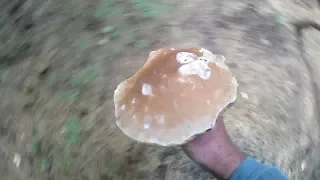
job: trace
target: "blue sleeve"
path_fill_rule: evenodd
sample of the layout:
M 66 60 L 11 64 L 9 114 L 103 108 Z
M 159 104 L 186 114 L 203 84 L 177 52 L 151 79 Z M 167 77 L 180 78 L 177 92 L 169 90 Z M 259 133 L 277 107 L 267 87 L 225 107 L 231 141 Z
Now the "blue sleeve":
M 275 167 L 269 166 L 264 165 L 258 162 L 254 159 L 250 157 L 247 157 L 236 169 L 233 173 L 231 177 L 231 180 L 286 180 L 288 179 L 280 170 Z

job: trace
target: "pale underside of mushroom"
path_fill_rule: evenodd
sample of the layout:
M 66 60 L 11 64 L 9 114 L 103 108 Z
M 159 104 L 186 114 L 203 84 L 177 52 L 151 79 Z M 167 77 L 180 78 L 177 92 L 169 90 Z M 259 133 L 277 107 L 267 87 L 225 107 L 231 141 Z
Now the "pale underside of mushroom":
M 237 89 L 238 85 L 236 80 L 232 73 L 224 63 L 224 57 L 219 55 L 215 55 L 203 48 L 180 49 L 167 48 L 163 48 L 156 51 L 151 52 L 147 61 L 141 69 L 132 77 L 120 83 L 115 91 L 114 96 L 115 113 L 118 127 L 128 136 L 140 142 L 151 143 L 166 146 L 183 144 L 192 139 L 195 135 L 200 134 L 213 127 L 217 117 L 222 110 L 229 104 L 236 100 Z

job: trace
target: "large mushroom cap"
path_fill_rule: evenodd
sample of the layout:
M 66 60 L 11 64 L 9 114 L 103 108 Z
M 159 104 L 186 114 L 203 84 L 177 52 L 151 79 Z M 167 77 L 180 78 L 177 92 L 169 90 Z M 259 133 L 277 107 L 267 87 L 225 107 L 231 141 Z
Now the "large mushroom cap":
M 151 52 L 147 61 L 143 67 L 132 77 L 120 83 L 115 91 L 114 96 L 115 113 L 117 120 L 116 122 L 118 126 L 125 134 L 134 139 L 141 142 L 158 144 L 163 146 L 183 144 L 189 140 L 197 134 L 200 134 L 213 127 L 220 111 L 236 99 L 236 93 L 238 84 L 228 67 L 224 63 L 224 57 L 215 55 L 203 48 L 179 49 L 162 48 L 156 51 Z

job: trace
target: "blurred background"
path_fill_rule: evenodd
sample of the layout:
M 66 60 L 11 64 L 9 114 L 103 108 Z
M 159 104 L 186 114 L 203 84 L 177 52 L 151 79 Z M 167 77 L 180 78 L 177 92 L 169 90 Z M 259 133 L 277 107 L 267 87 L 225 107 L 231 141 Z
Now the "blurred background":
M 67 0 L 0 0 L 0 180 L 52 180 L 56 179 L 99 180 L 208 180 L 214 178 L 189 160 L 179 147 L 162 147 L 137 143 L 123 134 L 115 124 L 113 104 L 113 92 L 118 84 L 135 73 L 145 62 L 150 51 L 163 47 L 203 47 L 215 53 L 224 55 L 227 63 L 238 80 L 239 85 L 237 101 L 224 113 L 225 123 L 234 143 L 244 152 L 266 164 L 277 166 L 292 179 L 319 179 L 320 175 L 320 78 L 320 27 L 320 3 L 316 0 L 186 0 Z

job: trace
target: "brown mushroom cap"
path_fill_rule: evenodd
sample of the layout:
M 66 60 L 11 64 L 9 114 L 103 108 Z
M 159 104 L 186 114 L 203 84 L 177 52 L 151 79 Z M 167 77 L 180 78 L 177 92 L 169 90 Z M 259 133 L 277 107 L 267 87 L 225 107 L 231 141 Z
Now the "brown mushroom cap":
M 118 126 L 125 134 L 134 139 L 141 142 L 157 144 L 162 146 L 177 145 L 185 143 L 197 134 L 200 134 L 213 127 L 220 111 L 236 99 L 237 89 L 238 84 L 228 67 L 224 63 L 224 57 L 215 55 L 203 48 L 179 49 L 162 48 L 156 51 L 151 52 L 147 61 L 141 69 L 132 77 L 120 83 L 115 91 L 114 96 L 115 113 L 117 120 L 116 122 Z

